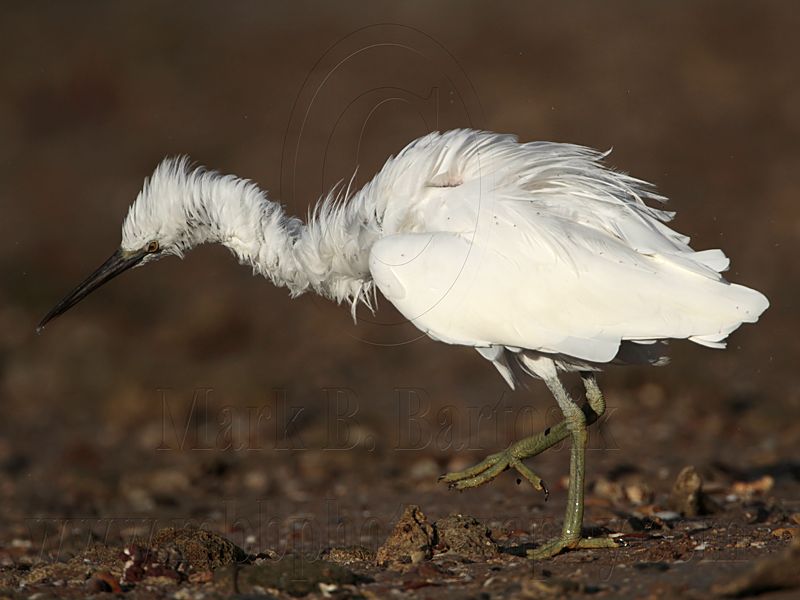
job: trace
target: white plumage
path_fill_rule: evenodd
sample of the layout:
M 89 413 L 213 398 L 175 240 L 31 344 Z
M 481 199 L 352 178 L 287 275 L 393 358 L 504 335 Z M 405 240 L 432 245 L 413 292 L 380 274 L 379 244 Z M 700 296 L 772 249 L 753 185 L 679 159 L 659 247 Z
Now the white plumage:
M 649 184 L 603 166 L 604 154 L 576 145 L 540 142 L 521 144 L 512 136 L 467 130 L 426 135 L 407 146 L 358 192 L 332 192 L 313 208 L 306 223 L 288 215 L 252 182 L 191 167 L 186 159 L 167 159 L 159 165 L 131 207 L 123 226 L 121 249 L 41 320 L 40 328 L 117 274 L 167 255 L 181 256 L 195 245 L 211 242 L 226 245 L 242 262 L 296 295 L 311 290 L 335 301 L 350 303 L 354 318 L 359 301 L 373 309 L 377 289 L 409 320 L 435 340 L 475 347 L 513 387 L 518 369 L 545 380 L 565 416 L 564 421 L 522 441 L 466 470 L 442 477 L 453 487 L 464 489 L 486 483 L 510 467 L 540 491 L 545 485 L 523 462 L 568 436 L 572 439 L 567 507 L 561 537 L 530 552 L 533 557 L 549 557 L 566 549 L 614 546 L 613 538 L 582 538 L 586 427 L 602 415 L 606 405 L 592 372 L 610 361 L 663 363 L 662 341 L 677 338 L 722 348 L 726 337 L 742 323 L 756 321 L 769 304 L 760 292 L 727 281 L 719 274 L 729 266 L 722 250 L 693 251 L 687 238 L 667 227 L 673 214 L 648 205 L 645 201 L 663 202 Z M 587 396 L 583 409 L 574 402 L 557 377 L 557 370 L 580 370 Z
M 575 145 L 543 142 L 520 144 L 513 136 L 460 129 L 419 138 L 390 160 L 361 191 L 328 195 L 311 213 L 307 224 L 286 215 L 253 182 L 191 167 L 186 159 L 167 159 L 158 167 L 131 208 L 123 228 L 122 249 L 133 251 L 156 239 L 163 254 L 181 255 L 195 245 L 214 241 L 228 246 L 241 261 L 297 295 L 310 289 L 337 302 L 364 302 L 372 309 L 375 287 L 406 317 L 435 340 L 476 347 L 514 385 L 510 361 L 545 355 L 567 370 L 594 368 L 617 358 L 656 363 L 663 358 L 658 347 L 635 349 L 629 343 L 650 344 L 674 337 L 713 347 L 724 347 L 724 339 L 743 322 L 754 322 L 769 304 L 761 293 L 726 281 L 720 274 L 729 264 L 721 250 L 692 251 L 687 238 L 666 226 L 674 214 L 647 205 L 644 200 L 664 201 L 648 184 L 602 165 L 606 154 Z

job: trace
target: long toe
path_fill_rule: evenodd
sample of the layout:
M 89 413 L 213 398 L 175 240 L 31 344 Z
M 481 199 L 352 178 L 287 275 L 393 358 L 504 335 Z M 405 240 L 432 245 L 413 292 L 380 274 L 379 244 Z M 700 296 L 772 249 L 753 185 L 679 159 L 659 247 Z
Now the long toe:
M 590 538 L 566 539 L 562 536 L 553 540 L 549 541 L 534 549 L 526 551 L 529 559 L 544 559 L 551 558 L 569 550 L 582 549 L 616 548 L 622 545 L 612 538 L 606 537 L 594 537 Z
M 479 486 L 489 482 L 509 468 L 508 461 L 499 461 L 475 476 L 457 480 L 449 483 L 450 488 L 461 490 Z
M 481 475 L 488 470 L 504 461 L 504 465 L 500 472 L 506 468 L 508 464 L 508 457 L 505 452 L 500 452 L 489 456 L 475 465 L 466 469 L 445 474 L 439 477 L 439 481 L 447 483 L 452 487 L 454 483 L 461 481 L 472 479 Z

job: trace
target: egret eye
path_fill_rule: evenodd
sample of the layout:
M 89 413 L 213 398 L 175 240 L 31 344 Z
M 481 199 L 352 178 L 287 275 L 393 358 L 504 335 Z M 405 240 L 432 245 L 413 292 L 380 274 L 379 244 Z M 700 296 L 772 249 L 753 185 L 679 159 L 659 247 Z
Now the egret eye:
M 159 247 L 159 245 L 158 241 L 154 240 L 147 245 L 146 250 L 147 253 L 154 253 L 158 251 Z

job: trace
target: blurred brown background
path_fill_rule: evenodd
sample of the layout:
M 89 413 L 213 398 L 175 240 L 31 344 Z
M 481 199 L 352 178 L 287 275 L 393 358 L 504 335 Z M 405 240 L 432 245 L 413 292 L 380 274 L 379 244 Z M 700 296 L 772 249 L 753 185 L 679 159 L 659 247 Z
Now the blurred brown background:
M 773 304 L 759 324 L 736 331 L 726 352 L 685 343 L 672 343 L 673 364 L 665 369 L 612 368 L 601 378 L 610 399 L 604 451 L 590 455 L 589 478 L 629 462 L 667 483 L 683 464 L 726 465 L 744 470 L 773 469 L 780 485 L 796 485 L 800 400 L 797 304 L 800 168 L 800 13 L 791 2 L 426 3 L 250 2 L 226 3 L 5 3 L 0 20 L 0 247 L 0 501 L 4 506 L 3 538 L 30 537 L 30 518 L 192 517 L 232 532 L 231 514 L 253 516 L 256 501 L 267 499 L 275 514 L 323 514 L 323 500 L 333 498 L 347 510 L 388 519 L 402 502 L 428 502 L 429 510 L 518 515 L 542 501 L 505 478 L 492 490 L 454 496 L 434 485 L 438 473 L 506 446 L 511 434 L 456 431 L 474 450 L 454 453 L 446 441 L 410 452 L 396 451 L 404 421 L 396 388 L 419 388 L 431 409 L 424 426 L 437 429 L 436 409 L 453 404 L 463 424 L 468 409 L 535 406 L 539 426 L 552 403 L 541 384 L 510 394 L 495 371 L 473 351 L 422 340 L 382 301 L 380 315 L 353 326 L 347 311 L 309 296 L 294 300 L 236 264 L 224 249 L 210 247 L 127 274 L 101 290 L 36 337 L 33 328 L 47 310 L 116 248 L 125 211 L 156 163 L 165 155 L 183 153 L 212 168 L 252 178 L 301 217 L 322 191 L 359 168 L 357 183 L 367 180 L 390 155 L 429 130 L 469 126 L 514 133 L 524 140 L 548 139 L 613 149 L 611 164 L 658 185 L 678 214 L 675 224 L 699 249 L 722 247 L 733 260 L 729 278 L 764 291 Z M 278 451 L 268 433 L 249 449 L 226 449 L 225 418 L 249 426 L 247 406 L 276 409 L 275 389 L 291 408 L 305 407 L 294 428 L 305 448 L 294 452 Z M 349 388 L 358 424 L 349 434 L 364 443 L 351 452 L 318 451 L 330 443 L 329 388 Z M 196 389 L 213 388 L 210 413 L 189 422 L 210 427 L 213 450 L 195 450 L 175 450 L 173 432 L 186 425 Z M 555 481 L 566 472 L 565 452 L 538 459 L 537 468 Z M 166 426 L 163 389 L 177 429 Z M 559 519 L 563 496 L 549 507 Z M 80 539 L 97 524 L 78 526 Z

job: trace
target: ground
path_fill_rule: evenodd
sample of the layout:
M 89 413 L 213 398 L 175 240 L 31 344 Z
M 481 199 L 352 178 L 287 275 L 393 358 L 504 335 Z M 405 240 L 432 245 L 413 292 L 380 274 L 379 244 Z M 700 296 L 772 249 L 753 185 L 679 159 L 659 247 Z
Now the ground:
M 382 444 L 393 434 L 362 426 L 365 443 L 348 450 L 278 450 L 273 447 L 223 451 L 203 450 L 191 427 L 184 451 L 175 447 L 186 421 L 167 422 L 165 434 L 145 422 L 125 444 L 86 436 L 67 444 L 59 459 L 35 460 L 40 448 L 33 439 L 3 446 L 3 489 L 6 496 L 0 555 L 4 593 L 22 597 L 38 591 L 71 598 L 118 589 L 133 597 L 212 597 L 263 592 L 277 597 L 305 593 L 343 597 L 386 597 L 391 589 L 407 598 L 578 595 L 605 597 L 705 597 L 750 571 L 759 560 L 779 560 L 800 537 L 800 467 L 779 457 L 797 442 L 797 427 L 760 431 L 764 418 L 746 418 L 758 408 L 724 404 L 704 418 L 690 400 L 670 399 L 647 384 L 602 422 L 590 440 L 586 527 L 594 535 L 613 534 L 622 544 L 617 549 L 571 552 L 547 561 L 529 561 L 523 552 L 558 532 L 565 499 L 566 447 L 559 447 L 531 462 L 549 483 L 549 500 L 507 472 L 487 487 L 462 493 L 450 491 L 436 481 L 439 472 L 462 467 L 478 453 L 435 452 L 430 446 L 396 453 Z M 757 439 L 771 441 L 758 459 L 745 466 L 735 458 L 743 445 Z M 791 589 L 799 583 L 791 561 L 778 570 L 774 586 Z M 625 431 L 647 431 L 655 414 L 660 434 L 649 442 Z M 292 435 L 310 440 L 324 435 L 312 425 Z M 638 410 L 636 400 L 656 397 L 666 404 Z M 684 466 L 687 450 L 696 459 L 693 466 Z M 773 593 L 775 598 L 792 597 L 795 592 Z M 608 398 L 626 395 L 611 390 Z
M 169 4 L 24 4 L 5 8 L 0 24 L 0 202 L 0 593 L 0 598 L 104 596 L 194 598 L 274 596 L 401 598 L 568 597 L 624 598 L 766 594 L 766 598 L 795 598 L 800 504 L 800 410 L 798 285 L 800 90 L 795 57 L 800 56 L 800 13 L 789 3 L 703 2 L 648 5 L 633 3 L 454 3 L 352 4 L 350 10 L 314 3 Z M 729 279 L 760 289 L 772 302 L 760 322 L 735 332 L 725 352 L 674 341 L 671 364 L 661 368 L 611 367 L 599 375 L 609 411 L 591 433 L 587 458 L 586 532 L 617 537 L 620 548 L 570 553 L 533 563 L 523 553 L 558 532 L 566 501 L 567 445 L 558 445 L 528 463 L 550 487 L 549 500 L 507 472 L 481 489 L 455 493 L 436 481 L 443 472 L 460 469 L 559 419 L 544 386 L 533 380 L 513 393 L 477 353 L 424 339 L 381 298 L 377 316 L 361 310 L 355 326 L 347 309 L 307 296 L 295 300 L 238 266 L 223 249 L 201 248 L 182 261 L 168 259 L 115 280 L 36 336 L 35 324 L 58 299 L 117 248 L 121 220 L 149 171 L 166 154 L 188 153 L 205 165 L 255 179 L 298 216 L 326 189 L 358 168 L 358 185 L 412 137 L 461 125 L 517 133 L 521 138 L 577 142 L 613 151 L 611 164 L 657 184 L 696 249 L 722 247 L 733 261 Z M 565 381 L 577 395 L 581 386 L 574 376 Z

